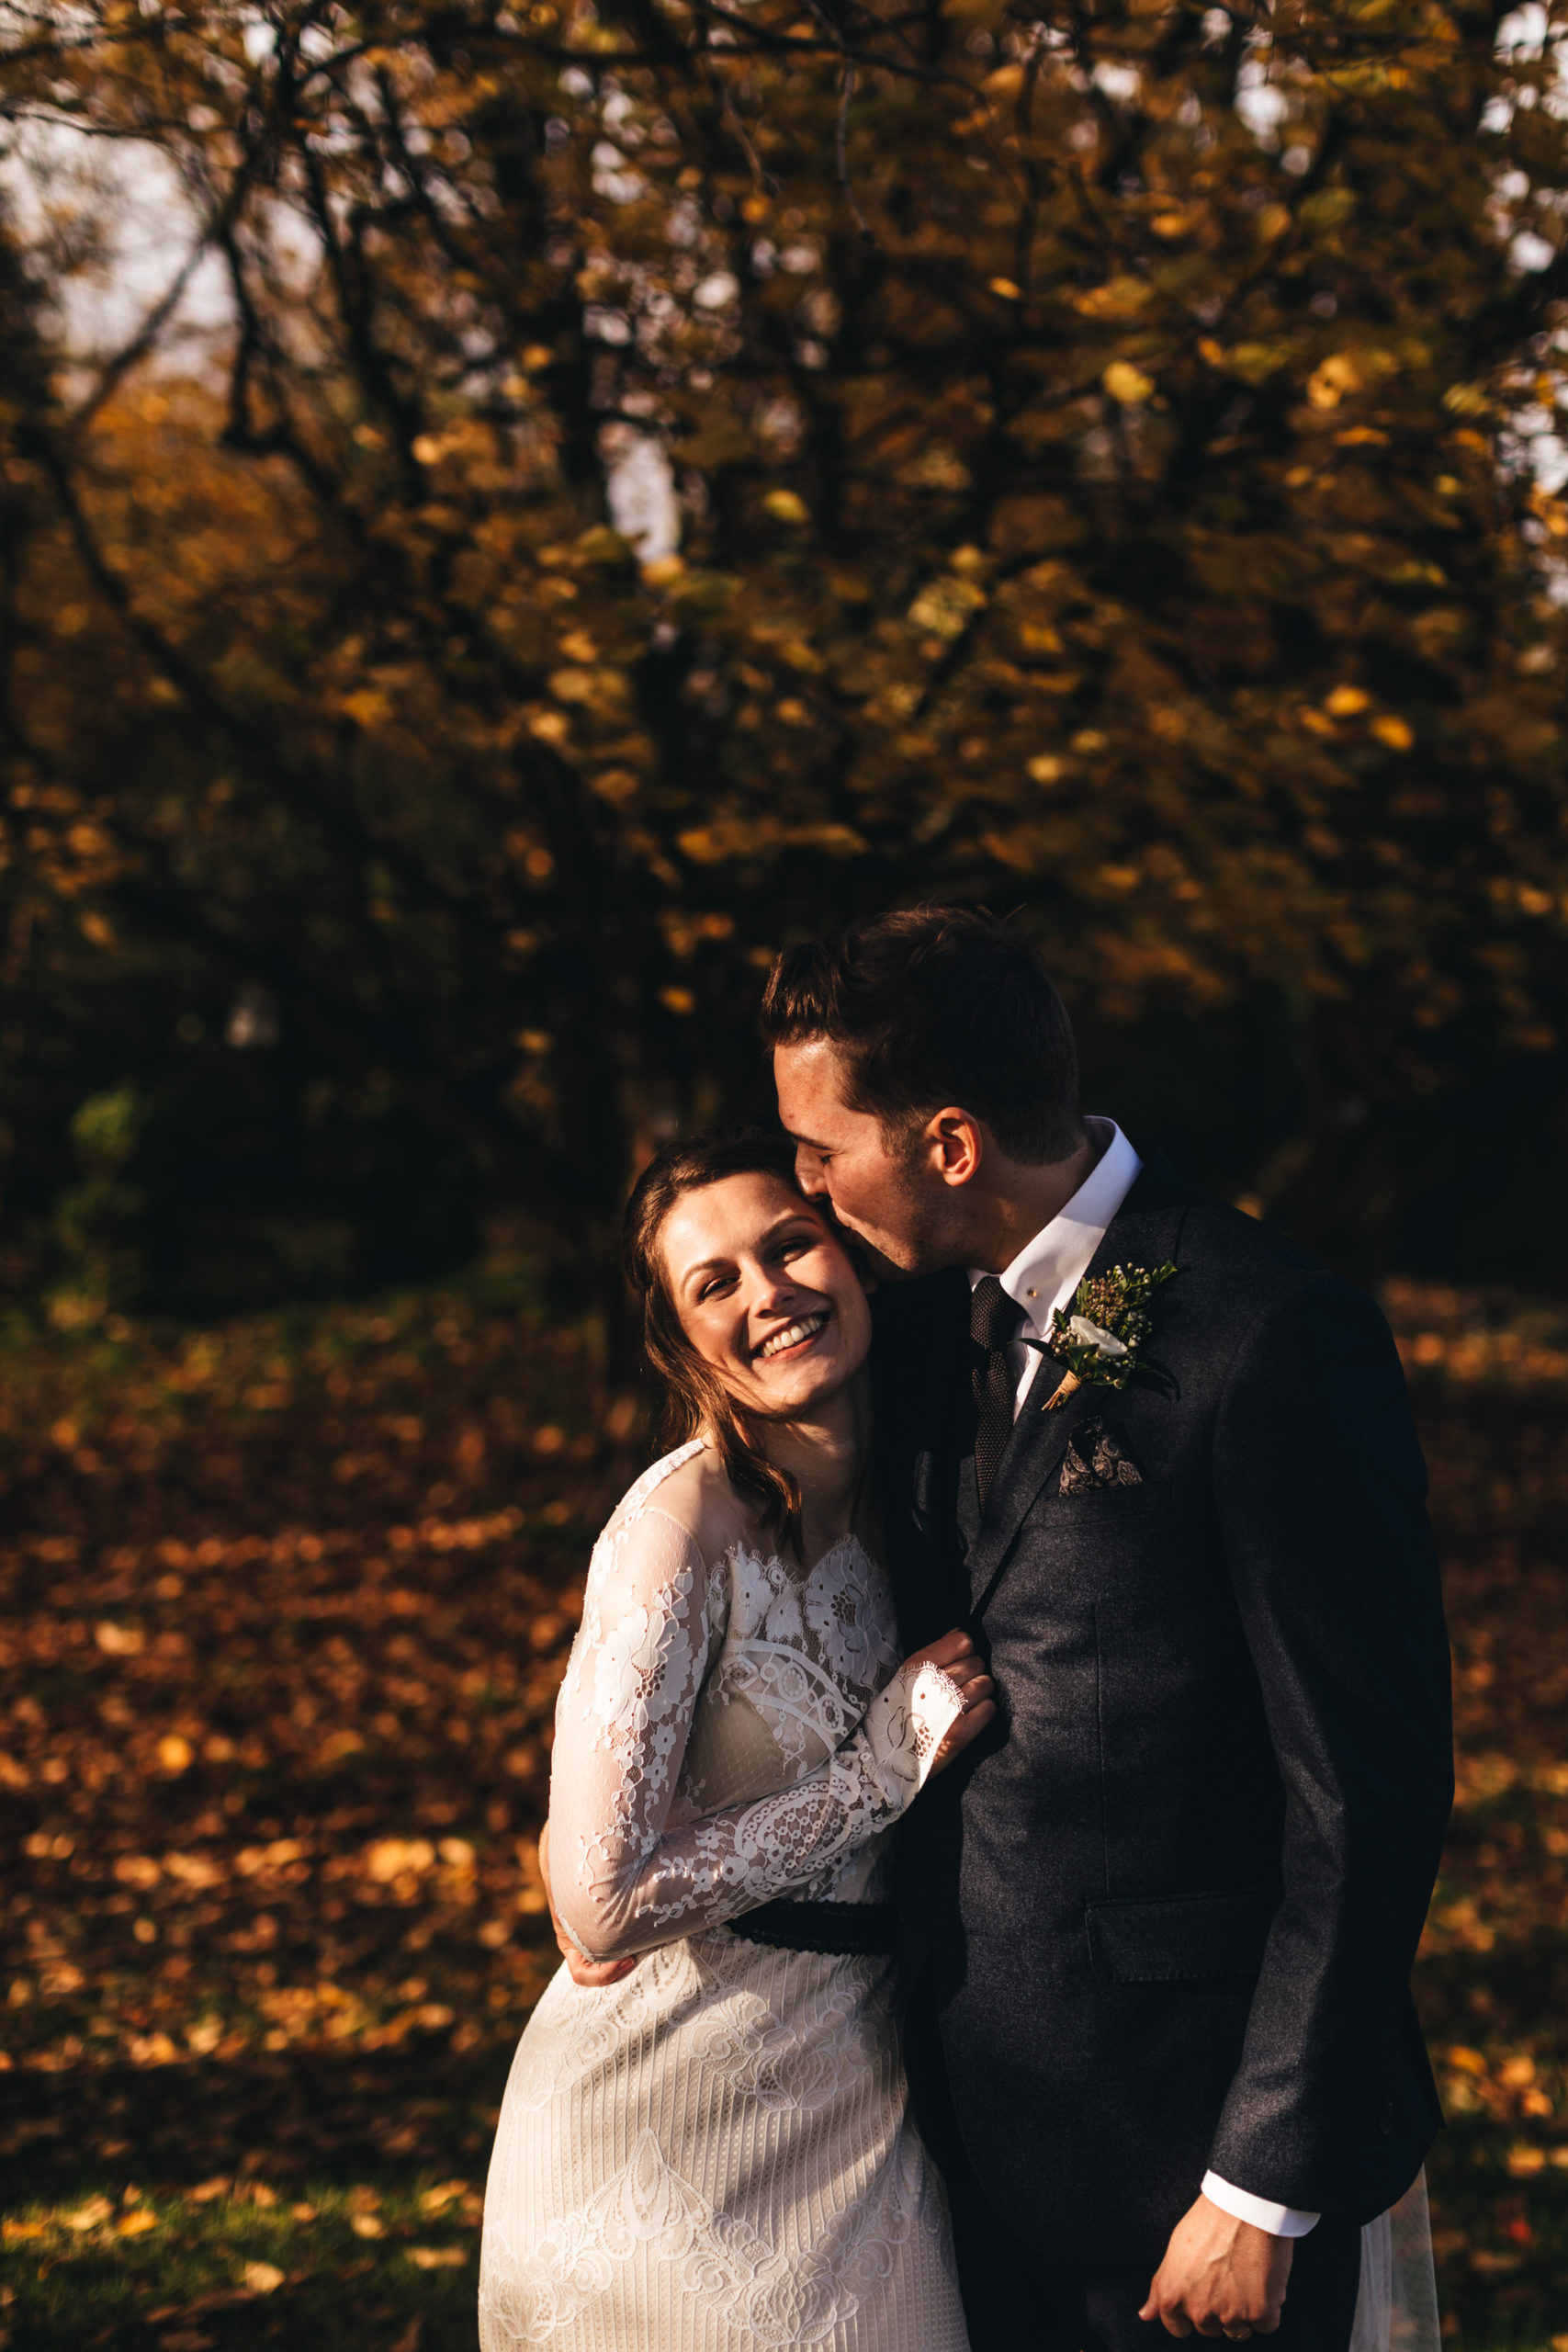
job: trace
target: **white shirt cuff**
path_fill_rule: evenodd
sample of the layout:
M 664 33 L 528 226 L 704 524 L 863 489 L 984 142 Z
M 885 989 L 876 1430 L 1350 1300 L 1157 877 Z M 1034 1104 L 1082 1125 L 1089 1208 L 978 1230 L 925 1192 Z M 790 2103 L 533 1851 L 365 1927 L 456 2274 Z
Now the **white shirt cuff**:
M 1274 2236 L 1293 2239 L 1307 2235 L 1320 2220 L 1320 2213 L 1297 2210 L 1261 2199 L 1226 2182 L 1211 2171 L 1206 2173 L 1201 2183 L 1201 2192 L 1209 2201 L 1233 2217 L 1247 2222 Z

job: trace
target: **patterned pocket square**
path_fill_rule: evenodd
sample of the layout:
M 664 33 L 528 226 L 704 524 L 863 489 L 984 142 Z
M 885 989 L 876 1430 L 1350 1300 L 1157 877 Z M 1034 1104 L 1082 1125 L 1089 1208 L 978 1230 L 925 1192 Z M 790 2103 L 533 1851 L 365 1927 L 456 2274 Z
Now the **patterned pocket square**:
M 1105 1429 L 1098 1416 L 1084 1423 L 1071 1437 L 1062 1465 L 1058 1491 L 1064 1495 L 1078 1494 L 1099 1488 L 1143 1484 L 1143 1475 L 1117 1434 Z

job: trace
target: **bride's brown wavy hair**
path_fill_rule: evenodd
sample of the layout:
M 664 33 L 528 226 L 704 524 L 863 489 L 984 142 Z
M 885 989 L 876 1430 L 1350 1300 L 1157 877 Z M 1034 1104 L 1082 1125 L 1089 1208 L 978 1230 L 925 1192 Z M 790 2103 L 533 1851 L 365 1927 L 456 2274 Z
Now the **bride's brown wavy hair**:
M 713 1368 L 697 1353 L 680 1321 L 659 1243 L 664 1222 L 681 1198 L 736 1175 L 758 1173 L 774 1176 L 796 1193 L 793 1146 L 787 1139 L 758 1128 L 716 1129 L 663 1145 L 642 1171 L 628 1200 L 623 1228 L 624 1263 L 627 1281 L 642 1306 L 645 1354 L 662 1392 L 661 1442 L 670 1450 L 701 1434 L 710 1439 L 735 1491 L 798 1551 L 801 1541 L 801 1495 L 796 1478 L 767 1458 L 750 1419 Z

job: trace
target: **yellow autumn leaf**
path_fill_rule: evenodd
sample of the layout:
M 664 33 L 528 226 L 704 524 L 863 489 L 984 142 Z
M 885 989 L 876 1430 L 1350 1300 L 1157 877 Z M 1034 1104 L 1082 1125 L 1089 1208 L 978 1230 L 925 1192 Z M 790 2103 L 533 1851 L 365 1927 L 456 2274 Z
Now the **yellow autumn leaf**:
M 1332 410 L 1348 395 L 1366 390 L 1397 369 L 1399 362 L 1394 354 L 1382 348 L 1346 348 L 1328 356 L 1310 376 L 1307 389 L 1309 403 L 1319 410 Z
M 912 627 L 941 639 L 956 639 L 987 601 L 984 591 L 971 581 L 950 574 L 931 582 L 911 604 L 908 616 Z
M 677 844 L 684 855 L 696 864 L 708 865 L 769 849 L 775 845 L 779 835 L 776 823 L 769 820 L 747 820 L 733 819 L 717 819 L 704 826 L 688 829 L 677 835 Z
M 107 2199 L 100 2195 L 90 2199 L 80 2208 L 62 2212 L 59 2218 L 65 2227 L 77 2233 L 84 2233 L 99 2226 L 111 2217 L 113 2209 Z
M 1104 370 L 1101 380 L 1106 391 L 1122 406 L 1134 406 L 1145 404 L 1156 390 L 1156 380 L 1127 361 L 1114 361 Z
M 826 822 L 790 828 L 784 837 L 791 846 L 817 849 L 830 857 L 848 857 L 862 854 L 867 846 L 864 838 L 852 828 L 841 823 Z
M 345 715 L 365 729 L 371 730 L 385 726 L 392 717 L 392 705 L 385 694 L 374 688 L 364 688 L 343 697 L 340 707 Z
M 1143 309 L 1150 300 L 1151 288 L 1144 279 L 1129 275 L 1120 275 L 1074 299 L 1073 307 L 1085 317 L 1102 319 L 1130 318 Z

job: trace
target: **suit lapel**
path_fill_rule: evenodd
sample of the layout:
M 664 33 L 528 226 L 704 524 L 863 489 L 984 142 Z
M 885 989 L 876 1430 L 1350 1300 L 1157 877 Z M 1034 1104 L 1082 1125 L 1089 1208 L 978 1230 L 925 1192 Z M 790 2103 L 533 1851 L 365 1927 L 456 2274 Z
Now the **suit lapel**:
M 1033 1502 L 1060 1464 L 1075 1429 L 1103 1403 L 1102 1392 L 1085 1383 L 1059 1410 L 1048 1411 L 1038 1390 L 1044 1369 L 1032 1385 L 995 1478 L 979 1533 L 968 1557 L 972 1617 L 980 1618 L 1009 1560 L 1015 1539 Z M 1055 1385 L 1045 1376 L 1046 1393 Z
M 1053 1389 L 1051 1359 L 1046 1359 L 1032 1383 L 994 1480 L 983 1522 L 968 1560 L 973 1617 L 979 1618 L 994 1594 L 1027 1514 L 1061 1463 L 1075 1428 L 1105 1405 L 1107 1391 L 1086 1382 L 1060 1409 L 1046 1411 L 1044 1403 Z M 1164 1164 L 1146 1165 L 1107 1231 L 1088 1269 L 1089 1275 L 1101 1274 L 1117 1265 L 1152 1266 L 1179 1258 L 1180 1231 L 1189 1197 Z

